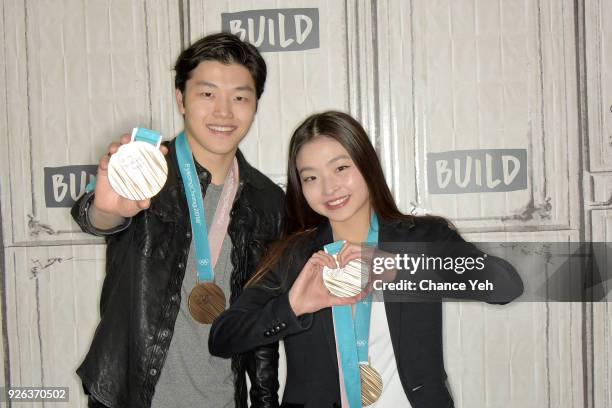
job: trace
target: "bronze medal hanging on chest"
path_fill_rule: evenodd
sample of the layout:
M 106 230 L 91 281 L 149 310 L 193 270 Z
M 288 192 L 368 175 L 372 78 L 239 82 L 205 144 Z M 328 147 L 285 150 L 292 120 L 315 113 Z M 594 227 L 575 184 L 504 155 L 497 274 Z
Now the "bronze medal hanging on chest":
M 188 306 L 191 316 L 197 321 L 203 324 L 212 324 L 215 319 L 225 310 L 226 304 L 226 298 L 221 288 L 213 282 L 199 282 L 191 291 L 188 300 Z
M 183 182 L 190 215 L 190 219 L 195 245 L 198 284 L 192 290 L 188 299 L 188 306 L 190 313 L 195 320 L 203 324 L 211 324 L 226 309 L 226 298 L 222 289 L 215 283 L 214 268 L 217 262 L 221 251 L 221 247 L 229 224 L 229 216 L 238 188 L 238 163 L 235 157 L 226 177 L 221 195 L 218 202 L 209 232 L 206 223 L 205 210 L 200 186 L 191 150 L 186 135 L 183 131 L 176 139 L 176 149 L 180 172 Z
M 360 363 L 361 389 L 361 393 L 362 405 L 365 407 L 375 403 L 380 397 L 382 393 L 383 387 L 382 379 L 377 370 L 372 367 L 369 363 Z

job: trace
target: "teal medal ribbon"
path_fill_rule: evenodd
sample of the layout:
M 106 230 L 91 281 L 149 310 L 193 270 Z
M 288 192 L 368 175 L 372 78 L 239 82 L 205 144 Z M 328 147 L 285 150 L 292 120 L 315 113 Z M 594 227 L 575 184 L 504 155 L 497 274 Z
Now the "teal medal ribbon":
M 341 363 L 346 395 L 350 408 L 362 408 L 362 390 L 361 365 L 369 363 L 368 349 L 371 311 L 372 307 L 372 293 L 356 304 L 356 308 L 354 320 L 351 305 L 341 305 L 332 307 L 336 340 Z M 378 217 L 373 213 L 366 243 L 376 245 L 378 242 Z M 325 251 L 331 255 L 338 253 L 344 245 L 344 241 L 337 241 L 324 247 Z
M 176 151 L 180 173 L 182 178 L 189 209 L 191 225 L 195 243 L 197 272 L 199 281 L 201 282 L 214 280 L 214 275 L 211 252 L 205 215 L 202 193 L 191 149 L 188 142 L 185 132 L 183 131 L 176 137 Z
M 133 141 L 142 141 L 153 145 L 159 147 L 162 137 L 160 132 L 153 130 L 145 128 L 134 128 L 132 138 Z
M 229 224 L 231 209 L 238 190 L 239 169 L 237 159 L 233 157 L 233 165 L 226 177 L 221 195 L 211 224 L 210 233 L 206 223 L 205 208 L 203 202 L 203 197 L 191 149 L 185 132 L 181 132 L 176 139 L 176 150 L 180 173 L 182 178 L 190 216 L 191 227 L 194 238 L 198 283 L 189 294 L 188 305 L 190 313 L 195 320 L 203 324 L 211 324 L 225 310 L 226 300 L 224 292 L 214 281 L 214 267 L 218 260 L 224 238 Z

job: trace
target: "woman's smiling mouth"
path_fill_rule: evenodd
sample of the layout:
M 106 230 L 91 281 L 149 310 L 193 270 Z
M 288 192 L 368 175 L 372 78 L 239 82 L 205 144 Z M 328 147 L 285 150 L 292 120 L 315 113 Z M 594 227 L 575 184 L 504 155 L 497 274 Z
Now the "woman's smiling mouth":
M 330 210 L 335 210 L 345 206 L 350 198 L 350 195 L 346 195 L 339 198 L 335 199 L 331 201 L 327 201 L 325 204 L 326 208 Z

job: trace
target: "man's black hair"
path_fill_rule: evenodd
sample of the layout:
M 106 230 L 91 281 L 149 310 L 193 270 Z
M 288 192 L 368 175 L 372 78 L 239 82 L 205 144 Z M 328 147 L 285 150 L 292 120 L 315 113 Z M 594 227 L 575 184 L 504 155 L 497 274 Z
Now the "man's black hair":
M 180 54 L 175 65 L 175 88 L 179 90 L 184 94 L 186 83 L 190 78 L 192 72 L 202 61 L 216 61 L 226 64 L 235 63 L 244 66 L 249 71 L 254 82 L 257 99 L 259 99 L 263 92 L 267 73 L 266 63 L 256 47 L 248 43 L 241 40 L 235 35 L 227 33 L 218 33 L 206 36 L 194 43 Z

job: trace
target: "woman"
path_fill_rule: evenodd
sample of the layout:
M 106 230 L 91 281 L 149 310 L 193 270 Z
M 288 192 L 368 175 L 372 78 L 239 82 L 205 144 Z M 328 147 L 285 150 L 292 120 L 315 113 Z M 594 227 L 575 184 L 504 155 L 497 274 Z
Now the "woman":
M 297 129 L 290 141 L 284 239 L 272 246 L 242 296 L 214 322 L 209 340 L 210 353 L 224 357 L 284 339 L 287 359 L 287 377 L 282 407 L 361 407 L 359 380 L 365 382 L 364 366 L 375 367 L 374 386 L 370 382 L 364 391 L 373 395 L 374 407 L 450 407 L 454 405 L 445 384 L 442 350 L 442 309 L 439 301 L 419 302 L 369 302 L 366 291 L 351 297 L 336 297 L 329 292 L 323 281 L 322 267 L 336 268 L 336 260 L 323 250 L 324 246 L 340 239 L 346 242 L 336 257 L 340 267 L 365 256 L 359 243 L 374 240 L 380 249 L 395 243 L 435 242 L 436 248 L 451 248 L 454 243 L 462 243 L 473 256 L 483 255 L 474 247 L 464 242 L 451 225 L 441 218 L 404 215 L 398 209 L 387 186 L 375 151 L 361 125 L 349 115 L 338 112 L 326 112 L 308 117 Z M 468 274 L 470 279 L 486 277 L 497 289 L 479 298 L 489 301 L 513 299 L 522 293 L 522 282 L 512 267 L 499 259 L 487 257 L 485 270 Z M 434 273 L 438 280 L 456 281 L 468 278 L 451 271 Z M 353 304 L 356 324 L 351 320 L 352 308 Z

